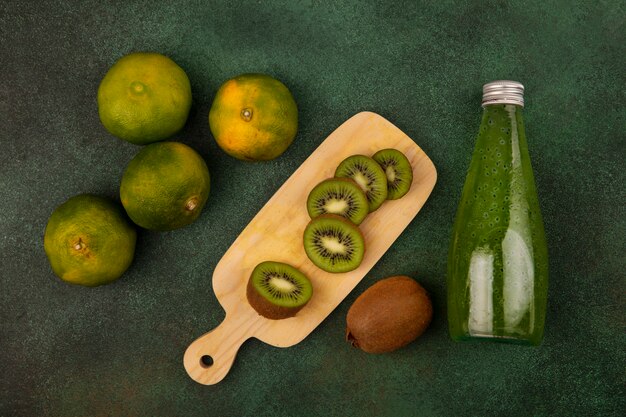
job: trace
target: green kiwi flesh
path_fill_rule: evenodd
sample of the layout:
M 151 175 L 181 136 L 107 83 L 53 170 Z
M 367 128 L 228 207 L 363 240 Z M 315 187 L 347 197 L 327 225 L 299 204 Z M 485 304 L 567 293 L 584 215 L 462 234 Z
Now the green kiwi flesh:
M 353 180 L 346 178 L 334 178 L 323 181 L 313 188 L 308 197 L 307 202 L 307 209 L 311 219 L 323 214 L 336 214 L 346 218 L 358 226 L 369 213 L 369 207 L 367 198 L 365 192 Z
M 304 248 L 308 257 L 316 266 L 325 271 L 333 273 L 340 273 L 352 271 L 361 264 L 365 250 L 365 244 L 363 236 L 357 226 L 340 216 L 330 214 L 326 214 L 317 217 L 310 221 L 304 232 Z
M 373 155 L 373 159 L 381 166 L 385 173 L 387 178 L 387 186 L 388 190 L 387 199 L 392 200 L 398 199 L 404 196 L 410 189 L 413 178 L 413 171 L 410 162 L 403 153 L 395 149 L 384 149 L 377 152 Z
M 335 172 L 335 176 L 349 178 L 355 181 L 363 190 L 367 195 L 369 212 L 375 211 L 387 199 L 387 178 L 385 173 L 379 164 L 371 158 L 363 155 L 354 155 L 345 159 L 340 163 Z
M 301 272 L 293 266 L 280 262 L 266 261 L 255 266 L 248 282 L 246 294 L 249 303 L 261 316 L 276 320 L 292 317 L 307 304 L 313 294 L 313 289 L 310 280 Z

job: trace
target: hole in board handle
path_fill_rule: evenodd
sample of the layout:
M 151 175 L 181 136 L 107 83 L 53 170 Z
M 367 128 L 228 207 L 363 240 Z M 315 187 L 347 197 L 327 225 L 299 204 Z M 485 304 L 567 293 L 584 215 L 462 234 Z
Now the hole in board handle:
M 212 357 L 209 355 L 203 355 L 200 359 L 200 364 L 203 368 L 207 368 L 212 366 L 214 362 Z

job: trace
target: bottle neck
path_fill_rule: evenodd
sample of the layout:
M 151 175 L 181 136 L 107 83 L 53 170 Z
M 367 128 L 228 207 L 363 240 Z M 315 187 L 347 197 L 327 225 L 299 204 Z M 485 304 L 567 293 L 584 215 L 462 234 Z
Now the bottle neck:
M 523 106 L 512 104 L 491 104 L 483 106 L 483 119 L 482 123 L 488 124 L 493 123 L 496 119 L 503 123 L 503 119 L 508 119 L 508 124 L 519 123 L 523 115 Z
M 485 111 L 497 109 L 498 111 L 503 110 L 510 112 L 515 112 L 515 113 L 519 112 L 521 113 L 523 109 L 523 105 L 511 104 L 506 104 L 500 103 L 498 104 L 491 104 L 483 105 L 483 111 Z
M 523 106 L 512 104 L 490 104 L 485 106 L 484 105 L 479 138 L 479 142 L 498 142 L 503 141 L 507 143 L 518 136 L 518 132 L 523 129 Z

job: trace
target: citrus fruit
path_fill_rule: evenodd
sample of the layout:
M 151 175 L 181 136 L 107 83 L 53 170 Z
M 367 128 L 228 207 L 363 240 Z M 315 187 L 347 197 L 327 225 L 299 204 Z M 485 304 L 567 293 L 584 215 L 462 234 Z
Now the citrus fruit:
M 120 189 L 121 202 L 132 221 L 143 228 L 155 230 L 172 230 L 188 225 L 198 218 L 207 200 L 210 186 L 210 176 L 207 166 L 198 153 L 186 145 L 176 142 L 162 142 L 149 145 L 142 149 L 131 161 L 124 172 Z
M 101 82 L 98 91 L 98 108 L 101 121 L 107 130 L 112 134 L 134 144 L 143 145 L 168 138 L 183 128 L 188 116 L 192 99 L 190 83 L 186 74 L 172 59 L 157 53 L 132 53 L 121 58 L 111 67 Z
M 134 256 L 136 237 L 136 232 L 120 205 L 106 198 L 87 194 L 81 194 L 71 198 L 54 210 L 48 221 L 44 236 L 44 248 L 53 271 L 61 279 L 70 283 L 88 286 L 96 286 L 109 283 L 119 278 L 130 265 Z
M 290 92 L 284 84 L 268 75 L 258 74 L 243 74 L 227 81 L 219 88 L 209 113 L 210 129 L 218 144 L 227 153 L 236 158 L 244 160 L 269 160 L 278 157 L 289 147 L 296 135 L 298 124 L 298 112 L 296 104 Z

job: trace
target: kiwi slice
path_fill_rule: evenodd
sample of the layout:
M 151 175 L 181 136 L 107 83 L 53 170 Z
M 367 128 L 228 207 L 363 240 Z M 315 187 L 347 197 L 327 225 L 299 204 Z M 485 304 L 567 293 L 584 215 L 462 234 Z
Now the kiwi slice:
M 369 212 L 375 211 L 387 199 L 387 178 L 384 171 L 378 163 L 371 158 L 363 155 L 353 155 L 343 160 L 339 165 L 335 173 L 335 177 L 345 177 L 354 180 L 362 189 L 366 194 L 368 201 L 368 206 Z
M 335 273 L 347 272 L 356 269 L 361 263 L 365 250 L 365 244 L 363 236 L 357 226 L 340 216 L 332 214 L 325 214 L 312 219 L 304 230 L 304 248 L 308 257 L 316 266 L 325 271 Z
M 247 285 L 247 298 L 249 303 L 260 315 L 270 319 L 283 319 L 295 316 L 297 312 L 303 308 L 311 298 L 313 290 L 310 280 L 302 272 L 290 265 L 280 262 L 266 261 L 259 264 L 254 268 Z
M 313 188 L 307 199 L 307 209 L 311 219 L 323 214 L 336 214 L 346 218 L 355 224 L 360 224 L 369 212 L 367 198 L 363 190 L 353 180 L 346 178 L 334 178 L 323 181 Z
M 384 149 L 377 152 L 373 155 L 373 159 L 380 165 L 385 172 L 387 179 L 387 185 L 388 191 L 387 200 L 393 200 L 398 199 L 405 195 L 409 190 L 413 179 L 413 171 L 410 162 L 403 153 L 395 149 Z

